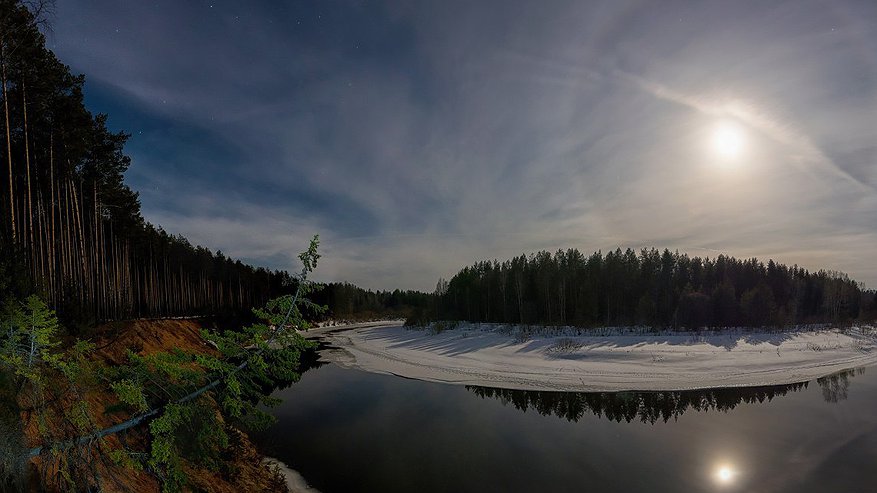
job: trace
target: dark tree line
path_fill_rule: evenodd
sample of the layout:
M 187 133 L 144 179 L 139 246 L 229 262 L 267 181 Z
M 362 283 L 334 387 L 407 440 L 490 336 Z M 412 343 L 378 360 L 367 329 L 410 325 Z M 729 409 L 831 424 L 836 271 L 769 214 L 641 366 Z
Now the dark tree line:
M 433 296 L 423 292 L 407 290 L 379 291 L 366 290 L 349 283 L 328 283 L 318 287 L 316 292 L 311 295 L 312 300 L 319 305 L 324 305 L 329 308 L 325 318 L 343 319 L 405 318 L 413 311 L 426 308 L 432 305 Z
M 505 261 L 485 261 L 464 268 L 448 282 L 440 280 L 436 290 L 435 318 L 487 322 L 587 326 L 636 324 L 665 327 L 783 326 L 792 324 L 848 321 L 865 314 L 874 303 L 874 295 L 842 273 L 830 271 L 811 272 L 797 266 L 789 267 L 770 260 L 766 264 L 756 259 L 742 260 L 722 255 L 712 259 L 653 249 L 599 252 L 586 256 L 574 248 L 552 254 L 546 251 Z
M 83 104 L 83 76 L 74 74 L 47 49 L 40 29 L 39 4 L 0 0 L 0 85 L 2 100 L 0 130 L 0 249 L 0 288 L 6 295 L 41 294 L 62 316 L 79 320 L 99 320 L 135 317 L 204 314 L 263 305 L 268 298 L 290 289 L 283 286 L 288 274 L 254 268 L 192 244 L 146 223 L 141 215 L 138 195 L 124 183 L 123 176 L 131 161 L 122 151 L 128 135 L 107 130 L 107 115 L 92 115 Z

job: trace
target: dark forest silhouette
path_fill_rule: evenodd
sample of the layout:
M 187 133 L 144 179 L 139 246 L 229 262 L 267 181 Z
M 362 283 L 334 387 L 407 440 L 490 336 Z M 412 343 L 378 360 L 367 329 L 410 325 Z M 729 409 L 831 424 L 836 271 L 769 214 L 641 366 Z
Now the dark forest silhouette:
M 745 326 L 783 326 L 791 324 L 850 321 L 877 309 L 876 296 L 842 273 L 830 271 L 811 272 L 797 266 L 789 267 L 770 260 L 766 264 L 756 259 L 742 260 L 723 255 L 713 259 L 694 257 L 667 250 L 644 249 L 637 253 L 630 249 L 585 255 L 574 248 L 552 254 L 545 251 L 504 261 L 485 261 L 464 268 L 447 282 L 439 280 L 434 318 L 487 322 L 583 326 L 640 325 L 687 328 Z
M 37 17 L 25 5 L 4 0 L 0 5 L 0 72 L 3 100 L 2 166 L 4 179 L 0 181 L 0 249 L 3 257 L 3 288 L 16 292 L 39 292 L 66 317 L 82 320 L 93 320 L 206 313 L 261 305 L 288 281 L 288 274 L 250 267 L 206 248 L 192 246 L 185 238 L 168 233 L 143 221 L 137 194 L 124 183 L 123 176 L 131 162 L 122 149 L 129 135 L 108 131 L 106 115 L 92 115 L 83 104 L 84 76 L 74 74 L 46 48 Z

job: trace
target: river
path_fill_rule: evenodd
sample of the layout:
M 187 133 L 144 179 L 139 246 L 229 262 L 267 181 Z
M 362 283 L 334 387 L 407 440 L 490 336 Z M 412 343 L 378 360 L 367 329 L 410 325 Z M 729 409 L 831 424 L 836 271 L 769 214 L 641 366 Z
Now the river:
M 860 369 L 822 379 L 785 386 L 677 392 L 574 393 L 517 391 L 448 385 L 364 372 L 327 364 L 305 371 L 300 382 L 274 393 L 284 401 L 273 411 L 279 422 L 265 432 L 252 434 L 265 452 L 300 472 L 310 485 L 322 492 L 462 492 L 469 491 L 572 492 L 680 492 L 875 492 L 877 483 L 877 370 Z

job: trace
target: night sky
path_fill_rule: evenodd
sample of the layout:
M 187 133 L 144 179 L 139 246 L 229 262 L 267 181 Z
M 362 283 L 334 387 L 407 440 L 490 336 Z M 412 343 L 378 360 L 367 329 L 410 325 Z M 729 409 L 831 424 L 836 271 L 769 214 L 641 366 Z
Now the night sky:
M 145 218 L 169 231 L 252 264 L 289 269 L 311 235 L 321 234 L 324 255 L 317 278 L 351 281 L 365 287 L 432 289 L 440 276 L 449 278 L 464 264 L 539 250 L 575 247 L 588 253 L 600 249 L 657 247 L 713 257 L 720 253 L 843 271 L 877 288 L 877 19 L 877 2 L 815 1 L 640 2 L 484 1 L 378 2 L 292 1 L 58 1 L 47 43 L 74 72 L 85 74 L 88 109 L 110 115 L 110 128 L 133 134 L 126 149 L 133 163 L 125 179 L 140 194 Z M 716 135 L 731 127 L 731 140 Z

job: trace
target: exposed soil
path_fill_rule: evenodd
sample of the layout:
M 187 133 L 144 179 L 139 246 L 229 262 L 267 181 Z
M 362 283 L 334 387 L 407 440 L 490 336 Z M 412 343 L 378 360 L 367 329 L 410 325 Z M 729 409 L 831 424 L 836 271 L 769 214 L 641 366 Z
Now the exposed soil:
M 104 364 L 118 364 L 126 362 L 129 350 L 141 355 L 177 349 L 202 353 L 214 353 L 214 349 L 206 343 L 200 335 L 203 323 L 194 319 L 170 319 L 166 320 L 143 320 L 111 323 L 97 328 L 91 340 L 97 346 L 91 357 Z M 184 462 L 183 468 L 188 478 L 187 491 L 230 493 L 257 491 L 286 491 L 286 484 L 282 476 L 263 463 L 264 458 L 256 449 L 246 434 L 236 429 L 230 429 L 231 445 L 223 455 L 222 471 L 212 471 L 192 463 Z M 129 449 L 147 450 L 148 435 L 143 428 L 125 432 L 124 437 L 116 436 L 107 437 L 101 447 L 101 460 L 95 461 L 94 470 L 102 492 L 160 492 L 160 485 L 157 479 L 148 472 L 115 464 L 106 458 L 108 452 L 122 448 L 122 439 Z M 87 403 L 99 429 L 121 422 L 128 416 L 124 413 L 107 412 L 117 401 L 113 392 L 106 390 L 90 390 L 79 398 Z M 43 470 L 42 482 L 33 472 L 30 481 L 32 491 L 39 491 L 40 487 L 61 490 L 64 481 L 54 471 L 52 467 L 46 468 L 40 462 L 46 458 L 38 458 L 31 461 L 34 470 Z M 36 414 L 31 412 L 32 402 L 19 402 L 25 435 L 30 445 L 35 445 L 38 437 Z M 49 425 L 66 435 L 71 425 L 62 421 L 59 412 L 52 412 L 49 406 Z M 67 402 L 52 403 L 55 409 L 72 405 L 68 396 Z

